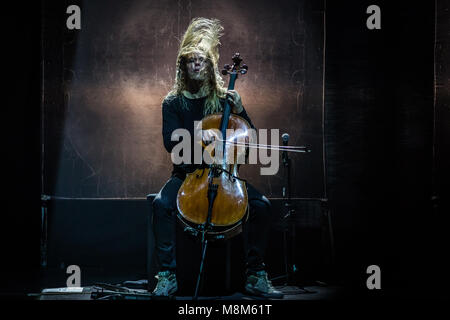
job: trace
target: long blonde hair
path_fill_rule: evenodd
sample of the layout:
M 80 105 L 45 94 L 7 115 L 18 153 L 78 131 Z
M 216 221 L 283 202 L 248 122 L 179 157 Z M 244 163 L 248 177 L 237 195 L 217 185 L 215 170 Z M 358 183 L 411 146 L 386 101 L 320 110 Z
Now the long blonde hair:
M 205 81 L 203 89 L 207 91 L 204 112 L 205 115 L 217 112 L 222 111 L 222 106 L 220 102 L 220 98 L 225 98 L 226 90 L 224 86 L 224 82 L 218 69 L 219 51 L 219 47 L 220 43 L 219 39 L 222 35 L 223 28 L 218 19 L 209 19 L 199 17 L 192 20 L 187 29 L 182 39 L 177 57 L 175 81 L 173 87 L 166 97 L 177 96 L 182 97 L 182 106 L 187 109 L 187 104 L 182 94 L 182 90 L 186 90 L 186 84 L 188 80 L 186 65 L 186 59 L 188 55 L 195 53 L 205 54 L 208 71 L 208 77 Z

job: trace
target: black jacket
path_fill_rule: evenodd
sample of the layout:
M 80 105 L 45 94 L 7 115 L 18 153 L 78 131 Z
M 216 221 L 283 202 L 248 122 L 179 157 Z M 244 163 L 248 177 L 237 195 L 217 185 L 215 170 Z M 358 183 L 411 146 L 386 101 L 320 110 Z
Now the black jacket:
M 203 117 L 203 108 L 206 98 L 190 99 L 183 96 L 172 96 L 165 99 L 162 104 L 162 120 L 163 118 L 162 132 L 165 149 L 170 153 L 175 145 L 179 143 L 179 141 L 171 141 L 172 132 L 176 129 L 181 128 L 187 129 L 191 135 L 192 164 L 193 163 L 194 127 L 194 121 L 200 121 Z M 186 172 L 192 172 L 200 165 L 187 165 L 183 164 L 179 165 L 174 165 L 172 174 L 177 174 L 184 176 Z M 252 123 L 244 108 L 244 110 L 240 113 L 238 115 L 247 120 L 251 127 L 255 128 Z M 188 109 L 182 108 L 182 99 L 185 99 Z M 221 99 L 220 101 L 223 107 L 226 99 Z

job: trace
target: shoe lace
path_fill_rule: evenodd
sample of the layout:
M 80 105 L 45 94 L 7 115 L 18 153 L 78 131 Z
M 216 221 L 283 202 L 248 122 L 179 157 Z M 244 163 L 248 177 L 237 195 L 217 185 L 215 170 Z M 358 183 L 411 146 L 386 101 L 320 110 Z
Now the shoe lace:
M 158 281 L 157 286 L 157 287 L 162 289 L 168 286 L 170 282 L 169 278 L 170 276 L 170 274 L 164 273 L 159 273 L 155 276 Z
M 267 272 L 263 271 L 261 271 L 257 273 L 257 277 L 261 279 L 266 285 L 269 290 L 274 288 L 271 281 L 269 280 Z

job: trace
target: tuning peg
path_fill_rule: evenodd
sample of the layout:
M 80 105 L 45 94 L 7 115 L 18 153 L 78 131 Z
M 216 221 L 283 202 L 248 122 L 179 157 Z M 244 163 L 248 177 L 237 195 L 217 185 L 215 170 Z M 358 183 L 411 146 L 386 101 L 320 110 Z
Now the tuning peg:
M 248 66 L 245 64 L 243 64 L 240 69 L 240 73 L 242 74 L 246 74 L 248 69 Z

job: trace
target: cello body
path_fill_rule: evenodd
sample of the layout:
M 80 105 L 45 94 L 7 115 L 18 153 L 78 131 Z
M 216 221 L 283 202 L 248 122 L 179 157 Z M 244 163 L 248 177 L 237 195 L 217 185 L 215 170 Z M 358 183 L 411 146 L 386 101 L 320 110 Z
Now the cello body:
M 232 226 L 239 222 L 245 215 L 247 211 L 248 199 L 245 181 L 237 178 L 238 174 L 238 167 L 239 159 L 245 156 L 245 151 L 238 147 L 233 150 L 227 146 L 227 151 L 228 159 L 225 164 L 216 164 L 218 167 L 219 174 L 214 174 L 212 168 L 202 168 L 187 174 L 184 182 L 178 192 L 177 203 L 178 211 L 184 220 L 194 224 L 205 224 L 209 205 L 207 194 L 208 187 L 211 178 L 213 183 L 218 185 L 217 195 L 214 202 L 211 219 L 211 226 L 224 227 Z M 246 120 L 236 115 L 230 115 L 228 125 L 228 129 L 232 129 L 236 134 L 225 137 L 227 141 L 231 141 L 244 138 L 250 127 Z M 213 114 L 204 118 L 201 123 L 202 128 L 206 130 L 211 129 L 217 129 L 220 124 L 222 114 Z

